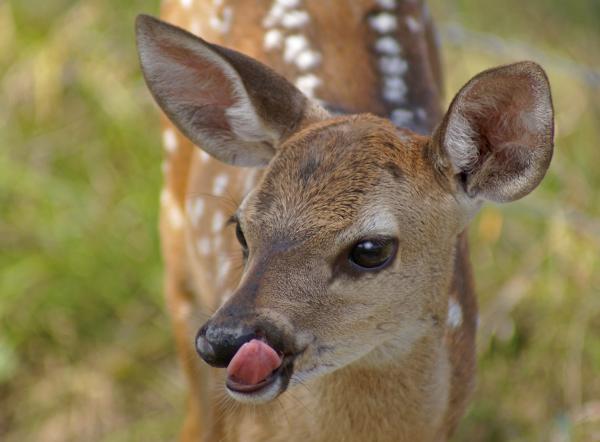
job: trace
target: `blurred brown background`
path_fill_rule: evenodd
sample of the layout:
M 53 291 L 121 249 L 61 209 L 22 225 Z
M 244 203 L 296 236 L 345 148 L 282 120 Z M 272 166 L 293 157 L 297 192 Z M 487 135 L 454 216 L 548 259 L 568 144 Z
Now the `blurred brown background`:
M 159 0 L 0 0 L 0 441 L 159 441 L 175 439 L 182 419 L 184 387 L 177 365 L 161 291 L 161 269 L 156 228 L 161 156 L 158 114 L 141 80 L 134 46 L 133 19 L 140 12 L 158 14 Z M 600 173 L 600 2 L 596 0 L 434 0 L 430 3 L 440 31 L 448 98 L 475 73 L 492 66 L 524 59 L 535 59 L 547 69 L 553 89 L 557 123 L 556 154 L 543 186 L 523 200 L 506 206 L 486 206 L 471 228 L 472 252 L 481 304 L 478 389 L 455 441 L 600 441 Z

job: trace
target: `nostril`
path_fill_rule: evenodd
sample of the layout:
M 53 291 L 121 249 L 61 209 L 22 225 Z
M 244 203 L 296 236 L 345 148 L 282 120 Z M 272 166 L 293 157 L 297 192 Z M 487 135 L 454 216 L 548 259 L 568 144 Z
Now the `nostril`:
M 199 333 L 196 338 L 196 348 L 197 352 L 202 359 L 211 365 L 215 363 L 217 358 L 216 353 L 213 347 L 207 339 L 203 334 Z
M 253 332 L 245 333 L 239 329 L 231 329 L 226 327 L 211 325 L 207 323 L 198 331 L 195 340 L 195 345 L 197 353 L 205 362 L 214 367 L 222 368 L 227 367 L 231 360 L 242 345 L 247 342 L 256 337 Z

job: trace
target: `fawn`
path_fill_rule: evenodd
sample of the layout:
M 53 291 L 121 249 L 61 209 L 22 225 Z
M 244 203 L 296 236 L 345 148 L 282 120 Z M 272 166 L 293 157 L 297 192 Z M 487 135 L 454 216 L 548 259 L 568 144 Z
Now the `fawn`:
M 165 1 L 162 17 L 236 50 L 214 44 L 150 16 L 138 16 L 136 28 L 140 61 L 147 85 L 165 114 L 166 183 L 161 196 L 161 238 L 166 269 L 165 288 L 179 354 L 191 392 L 182 437 L 186 441 L 441 441 L 449 439 L 466 407 L 474 382 L 477 310 L 467 246 L 467 227 L 483 201 L 508 202 L 525 196 L 539 184 L 549 166 L 553 149 L 553 111 L 549 86 L 544 70 L 531 61 L 490 69 L 474 77 L 457 93 L 444 116 L 440 110 L 441 77 L 431 18 L 421 1 L 365 0 L 333 3 L 292 0 L 260 1 Z M 198 318 L 203 311 L 215 312 L 203 325 Z

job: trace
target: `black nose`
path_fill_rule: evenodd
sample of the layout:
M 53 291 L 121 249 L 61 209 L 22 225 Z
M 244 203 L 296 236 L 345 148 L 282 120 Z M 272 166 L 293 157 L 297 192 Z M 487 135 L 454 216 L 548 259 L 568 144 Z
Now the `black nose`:
M 258 335 L 254 332 L 237 329 L 232 330 L 227 328 L 218 328 L 206 323 L 199 331 L 196 337 L 196 349 L 201 358 L 210 365 L 217 367 L 227 367 L 229 363 L 239 348 L 245 343 L 251 340 Z
M 201 327 L 196 336 L 195 344 L 197 352 L 201 358 L 211 366 L 223 368 L 228 366 L 230 361 L 241 346 L 245 343 L 255 338 L 264 340 L 273 348 L 281 354 L 286 354 L 294 352 L 290 345 L 286 345 L 283 334 L 277 327 L 272 324 L 261 321 L 254 324 L 248 321 L 236 321 L 224 323 L 219 321 L 215 322 L 210 320 Z

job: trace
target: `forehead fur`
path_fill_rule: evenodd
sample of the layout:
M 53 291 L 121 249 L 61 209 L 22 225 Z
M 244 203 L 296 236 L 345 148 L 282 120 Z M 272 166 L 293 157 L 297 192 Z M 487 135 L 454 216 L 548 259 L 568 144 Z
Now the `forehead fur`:
M 366 203 L 376 201 L 377 197 L 389 193 L 408 180 L 414 185 L 414 177 L 423 176 L 421 169 L 425 167 L 422 152 L 423 145 L 427 139 L 408 132 L 401 132 L 386 120 L 370 115 L 357 115 L 332 119 L 308 127 L 287 140 L 273 160 L 262 181 L 246 205 L 247 218 L 261 225 L 285 230 L 286 234 L 309 235 L 318 231 L 340 231 L 355 221 L 358 212 Z

